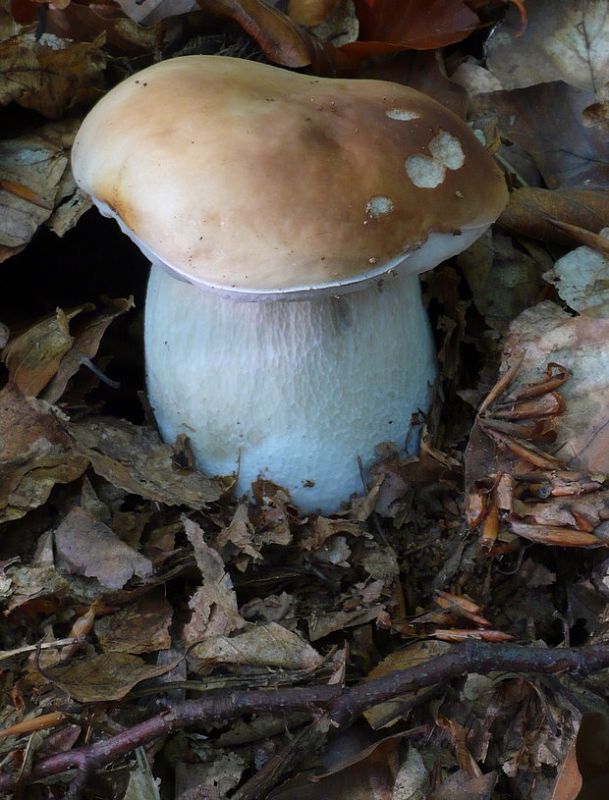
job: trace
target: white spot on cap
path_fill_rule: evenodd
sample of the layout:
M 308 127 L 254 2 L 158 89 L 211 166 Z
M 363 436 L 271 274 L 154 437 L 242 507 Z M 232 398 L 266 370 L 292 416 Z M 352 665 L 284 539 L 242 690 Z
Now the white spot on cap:
M 444 130 L 440 130 L 438 134 L 429 142 L 429 149 L 434 159 L 438 161 L 450 170 L 456 170 L 462 167 L 465 161 L 465 156 L 460 142 L 456 137 Z
M 415 186 L 422 188 L 435 188 L 443 183 L 446 170 L 443 164 L 431 157 L 417 154 L 409 157 L 405 163 L 406 173 Z
M 394 109 L 386 110 L 386 114 L 389 118 L 400 121 L 411 121 L 420 118 L 420 115 L 416 112 L 401 108 L 392 108 Z
M 394 210 L 394 203 L 389 197 L 383 196 L 375 196 L 370 199 L 366 205 L 366 214 L 373 219 L 377 219 L 390 213 Z

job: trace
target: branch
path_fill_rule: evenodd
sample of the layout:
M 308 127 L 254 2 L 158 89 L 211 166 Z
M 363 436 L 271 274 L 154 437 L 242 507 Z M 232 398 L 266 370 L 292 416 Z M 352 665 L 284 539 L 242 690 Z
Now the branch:
M 95 763 L 101 767 L 153 740 L 187 726 L 202 726 L 213 721 L 228 721 L 245 714 L 254 713 L 305 710 L 323 706 L 334 727 L 344 727 L 366 709 L 404 693 L 454 679 L 468 673 L 484 674 L 494 671 L 546 674 L 568 673 L 575 676 L 582 677 L 609 667 L 609 646 L 599 645 L 579 648 L 549 649 L 512 645 L 492 644 L 471 640 L 454 648 L 451 652 L 405 670 L 397 671 L 383 677 L 366 681 L 346 690 L 336 686 L 311 687 L 276 690 L 213 691 L 201 699 L 171 705 L 163 712 L 110 738 L 80 748 L 46 757 L 36 762 L 28 778 L 30 782 L 71 770 L 82 770 L 83 766 Z M 9 792 L 17 780 L 13 775 L 0 775 L 0 792 Z

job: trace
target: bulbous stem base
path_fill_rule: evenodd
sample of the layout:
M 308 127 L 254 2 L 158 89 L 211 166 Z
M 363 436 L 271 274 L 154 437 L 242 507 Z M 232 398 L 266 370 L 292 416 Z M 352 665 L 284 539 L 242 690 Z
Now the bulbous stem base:
M 353 493 L 363 492 L 358 458 L 366 470 L 375 460 L 375 446 L 387 440 L 403 451 L 414 413 L 428 410 L 436 368 L 433 339 L 422 301 L 418 277 L 399 272 L 378 284 L 344 296 L 294 301 L 240 302 L 215 295 L 178 280 L 160 266 L 153 263 L 146 302 L 145 331 L 147 378 L 150 401 L 164 439 L 171 441 L 182 432 L 190 438 L 200 469 L 211 475 L 238 472 L 237 493 L 249 491 L 251 482 L 261 475 L 284 486 L 302 511 L 334 512 Z M 417 445 L 418 435 L 408 438 L 410 450 Z

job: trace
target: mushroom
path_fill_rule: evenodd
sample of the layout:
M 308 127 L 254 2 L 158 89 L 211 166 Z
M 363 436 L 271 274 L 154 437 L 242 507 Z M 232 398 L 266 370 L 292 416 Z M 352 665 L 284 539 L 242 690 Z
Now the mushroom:
M 86 117 L 75 140 L 72 161 L 75 178 L 105 216 L 112 216 L 152 262 L 145 312 L 146 371 L 149 396 L 162 436 L 170 442 L 180 433 L 189 436 L 199 467 L 207 473 L 237 473 L 237 492 L 245 492 L 259 475 L 285 486 L 302 511 L 334 512 L 354 492 L 362 492 L 361 470 L 374 462 L 376 445 L 388 441 L 403 451 L 414 413 L 428 411 L 436 369 L 433 337 L 421 297 L 418 274 L 466 248 L 486 230 L 505 206 L 507 194 L 503 176 L 466 124 L 433 99 L 404 86 L 381 81 L 319 78 L 248 61 L 218 56 L 185 56 L 162 62 L 131 76 L 108 93 Z

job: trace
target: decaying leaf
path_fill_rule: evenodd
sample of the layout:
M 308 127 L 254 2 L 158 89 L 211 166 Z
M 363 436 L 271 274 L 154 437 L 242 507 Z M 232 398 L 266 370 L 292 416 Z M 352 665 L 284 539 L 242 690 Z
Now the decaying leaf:
M 366 608 L 358 608 L 351 610 L 339 610 L 323 614 L 319 613 L 315 613 L 309 618 L 308 625 L 309 637 L 311 641 L 317 641 L 339 630 L 350 627 L 364 625 L 377 619 L 380 614 L 384 611 L 384 605 L 376 604 Z
M 26 619 L 37 613 L 48 615 L 58 610 L 62 603 L 62 598 L 69 586 L 68 580 L 63 576 L 51 565 L 45 566 L 15 566 L 7 568 L 7 575 L 9 586 L 3 594 L 3 605 L 6 616 L 13 614 L 17 616 L 23 615 Z
M 404 0 L 399 3 L 389 0 L 356 0 L 356 8 L 361 27 L 360 42 L 347 45 L 346 50 L 367 57 L 409 49 L 421 50 L 432 49 L 460 41 L 480 25 L 480 19 L 463 0 L 429 0 L 425 3 L 418 0 Z
M 204 800 L 209 797 L 225 798 L 238 785 L 248 765 L 246 758 L 233 749 L 228 749 L 224 751 L 218 749 L 214 756 L 213 760 L 202 764 L 181 762 L 176 765 L 176 800 Z
M 219 553 L 205 543 L 202 530 L 197 524 L 184 516 L 183 521 L 185 530 L 194 551 L 196 561 L 202 577 L 202 584 L 190 599 L 189 604 L 192 614 L 182 633 L 182 639 L 187 646 L 210 637 L 224 636 L 245 625 L 245 621 L 239 613 L 237 599 L 230 577 L 225 570 L 225 565 Z
M 565 229 L 554 224 L 555 220 L 597 232 L 609 225 L 609 196 L 607 192 L 582 189 L 570 189 L 550 190 L 532 187 L 524 187 L 511 192 L 509 204 L 499 219 L 499 225 L 508 232 L 516 235 L 529 237 L 545 242 L 572 245 L 572 238 Z
M 140 654 L 170 649 L 171 639 L 168 628 L 172 620 L 172 608 L 162 594 L 151 592 L 117 612 L 95 620 L 95 633 L 103 650 L 136 654 Z
M 101 49 L 103 36 L 92 42 L 69 42 L 48 33 L 36 38 L 35 32 L 27 29 L 17 35 L 0 42 L 0 106 L 13 101 L 26 108 L 34 110 L 51 119 L 59 119 L 69 110 L 80 104 L 89 103 L 100 96 L 103 86 L 103 74 L 106 58 Z
M 552 270 L 545 274 L 544 278 L 555 285 L 559 295 L 569 307 L 581 314 L 593 317 L 609 318 L 609 252 L 604 254 L 588 246 L 582 246 L 572 251 L 556 261 Z M 609 229 L 603 229 L 599 238 L 609 247 Z
M 84 311 L 90 311 L 93 307 L 90 303 L 65 312 L 59 309 L 52 315 L 42 320 L 10 340 L 2 355 L 2 359 L 7 366 L 12 383 L 25 397 L 36 397 L 56 374 L 62 360 L 73 344 L 73 339 L 68 325 L 73 318 Z
M 113 589 L 120 589 L 135 575 L 144 579 L 152 574 L 153 568 L 150 561 L 121 541 L 111 529 L 79 506 L 69 512 L 55 532 L 55 540 L 59 567 L 70 573 L 95 578 L 105 587 Z
M 120 700 L 125 697 L 134 686 L 143 681 L 158 677 L 173 669 L 180 662 L 179 658 L 167 664 L 158 665 L 148 664 L 137 656 L 125 653 L 110 652 L 79 661 L 73 664 L 50 669 L 46 675 L 73 699 L 83 703 L 107 702 Z
M 551 362 L 559 363 L 569 371 L 571 379 L 560 389 L 567 405 L 556 431 L 556 441 L 551 452 L 571 467 L 609 475 L 609 446 L 607 428 L 607 410 L 609 406 L 609 371 L 605 366 L 608 360 L 609 320 L 572 317 L 551 302 L 544 302 L 522 313 L 512 326 L 511 335 L 506 345 L 504 358 L 507 365 L 523 358 L 518 375 L 518 385 L 533 383 L 538 379 L 540 372 L 539 366 Z
M 64 355 L 57 371 L 52 380 L 46 387 L 42 395 L 43 399 L 50 403 L 56 403 L 62 396 L 70 380 L 80 368 L 82 364 L 93 358 L 97 353 L 100 342 L 109 325 L 118 317 L 133 308 L 133 298 L 127 299 L 107 299 L 105 309 L 87 317 L 82 323 L 76 324 L 70 349 Z
M 458 256 L 458 264 L 463 270 L 471 290 L 475 305 L 489 326 L 501 331 L 506 331 L 511 321 L 522 311 L 534 303 L 538 298 L 542 284 L 541 275 L 551 262 L 549 258 L 545 264 L 541 264 L 532 257 L 518 250 L 511 238 L 498 232 L 492 237 L 489 232 Z
M 75 191 L 69 168 L 69 151 L 80 120 L 70 119 L 45 125 L 32 132 L 24 133 L 19 138 L 0 139 L 0 204 L 2 211 L 0 218 L 0 261 L 19 251 L 29 242 L 39 226 L 50 220 L 54 210 L 61 204 L 62 225 L 58 232 L 62 233 L 75 223 L 87 206 L 83 196 Z M 71 197 L 75 202 L 64 202 Z
M 219 636 L 210 638 L 192 648 L 189 653 L 189 660 L 193 669 L 199 672 L 208 670 L 211 666 L 222 666 L 233 669 L 257 667 L 259 669 L 310 670 L 320 665 L 323 659 L 316 650 L 297 634 L 275 623 L 253 626 L 243 633 L 232 637 Z
M 425 662 L 432 658 L 450 651 L 450 644 L 433 640 L 426 640 L 413 643 L 389 655 L 368 674 L 368 679 L 378 678 L 398 670 L 407 669 Z M 373 706 L 365 712 L 364 716 L 373 729 L 376 730 L 397 723 L 407 707 L 411 707 L 418 692 L 412 692 L 402 698 Z M 423 695 L 428 689 L 419 690 L 419 695 Z
M 560 80 L 580 89 L 596 91 L 609 79 L 609 52 L 607 45 L 609 34 L 609 14 L 604 0 L 573 0 L 557 3 L 553 0 L 536 0 L 527 4 L 527 24 L 523 31 L 519 12 L 515 5 L 509 8 L 505 17 L 496 27 L 487 44 L 487 59 L 489 68 L 500 81 L 504 89 L 509 90 Z
M 184 505 L 194 509 L 201 509 L 207 503 L 216 501 L 235 482 L 230 478 L 207 478 L 197 471 L 180 470 L 173 461 L 172 447 L 163 443 L 152 429 L 138 426 L 124 420 L 105 418 L 91 418 L 82 422 L 66 423 L 65 427 L 71 437 L 75 452 L 89 460 L 95 472 L 116 486 L 147 499 L 172 505 Z
M 289 0 L 288 7 L 288 16 L 298 24 L 309 27 L 313 27 L 322 24 L 335 10 L 342 0 Z
M 509 140 L 516 143 L 532 156 L 548 187 L 554 189 L 560 186 L 567 188 L 604 189 L 609 185 L 609 145 L 604 131 L 583 125 L 582 116 L 583 110 L 595 100 L 594 93 L 574 88 L 565 83 L 559 81 L 509 91 L 493 92 L 487 95 L 480 95 L 478 100 L 490 113 L 498 113 L 498 123 L 501 134 Z
M 86 468 L 86 458 L 71 451 L 69 438 L 56 418 L 50 413 L 46 404 L 25 398 L 13 388 L 7 386 L 0 393 L 0 523 L 17 519 L 46 502 L 55 483 L 69 483 L 82 475 Z

